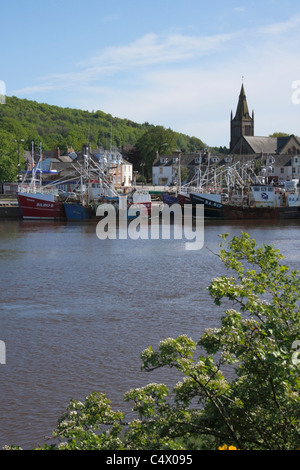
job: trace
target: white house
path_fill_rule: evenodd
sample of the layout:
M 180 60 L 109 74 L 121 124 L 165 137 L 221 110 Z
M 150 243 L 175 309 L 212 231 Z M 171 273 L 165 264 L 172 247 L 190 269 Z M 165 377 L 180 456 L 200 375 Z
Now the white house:
M 170 185 L 172 184 L 177 185 L 179 177 L 179 166 L 181 169 L 181 183 L 184 183 L 182 176 L 182 168 L 186 169 L 188 173 L 187 181 L 194 177 L 198 170 L 200 165 L 207 161 L 208 156 L 207 152 L 202 154 L 200 152 L 187 154 L 181 153 L 180 151 L 176 151 L 171 155 L 167 156 L 165 155 L 157 157 L 152 166 L 152 181 L 154 185 Z M 220 158 L 216 157 L 214 163 L 217 164 Z
M 178 170 L 178 157 L 166 156 L 160 156 L 154 163 L 152 169 L 152 183 L 155 185 L 169 185 L 174 183 L 174 179 L 176 170 Z
M 109 151 L 103 151 L 97 154 L 96 154 L 103 166 L 107 168 L 108 171 L 111 176 L 113 184 L 116 186 L 123 186 L 127 187 L 131 186 L 133 178 L 133 165 L 127 161 L 123 158 L 121 153 L 116 150 L 111 152 Z

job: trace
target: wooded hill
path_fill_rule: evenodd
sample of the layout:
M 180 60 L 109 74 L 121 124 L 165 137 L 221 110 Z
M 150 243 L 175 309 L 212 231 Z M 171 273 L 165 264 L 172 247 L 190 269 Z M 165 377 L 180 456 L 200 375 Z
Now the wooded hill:
M 41 142 L 44 150 L 51 150 L 57 147 L 64 149 L 72 146 L 75 151 L 79 151 L 84 143 L 89 142 L 93 148 L 102 147 L 109 149 L 111 144 L 119 148 L 130 145 L 135 145 L 141 136 L 147 131 L 155 126 L 148 123 L 139 124 L 127 119 L 121 119 L 100 111 L 91 112 L 45 104 L 15 97 L 6 97 L 6 104 L 0 107 L 0 129 L 9 133 L 12 139 L 24 139 L 24 148 L 30 151 L 32 141 L 37 143 Z M 200 139 L 175 132 L 177 148 L 183 148 L 189 152 L 200 150 L 205 145 Z
M 33 141 L 36 148 L 41 144 L 43 150 L 53 150 L 59 147 L 63 151 L 71 147 L 76 151 L 80 151 L 84 143 L 89 143 L 93 149 L 100 147 L 106 149 L 116 147 L 124 152 L 125 158 L 132 154 L 132 163 L 135 165 L 142 160 L 146 162 L 145 175 L 149 177 L 151 166 L 157 151 L 161 154 L 166 154 L 178 149 L 189 153 L 199 151 L 207 146 L 199 138 L 193 137 L 159 126 L 147 123 L 140 124 L 127 119 L 114 117 L 99 110 L 91 112 L 77 109 L 65 108 L 20 98 L 14 97 L 6 97 L 6 103 L 0 106 L 0 181 L 14 181 L 16 177 L 19 158 L 22 167 L 22 156 L 25 150 L 31 151 Z

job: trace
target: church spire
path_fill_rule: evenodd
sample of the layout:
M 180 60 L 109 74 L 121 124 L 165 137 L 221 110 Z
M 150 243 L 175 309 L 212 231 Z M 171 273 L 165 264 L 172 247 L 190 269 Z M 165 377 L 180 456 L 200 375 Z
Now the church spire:
M 244 85 L 242 84 L 241 90 L 240 92 L 239 99 L 236 112 L 235 119 L 238 120 L 246 119 L 250 119 L 250 116 L 248 108 L 246 96 L 244 88 Z
M 242 84 L 235 116 L 234 119 L 231 111 L 231 132 L 230 147 L 230 151 L 233 151 L 234 148 L 243 136 L 254 136 L 254 114 L 252 111 L 252 117 L 250 116 L 246 96 L 244 86 L 244 84 Z

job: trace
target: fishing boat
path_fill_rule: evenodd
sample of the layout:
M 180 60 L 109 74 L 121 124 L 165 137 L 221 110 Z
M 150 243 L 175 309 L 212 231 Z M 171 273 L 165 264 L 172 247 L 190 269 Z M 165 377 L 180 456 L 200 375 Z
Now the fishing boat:
M 151 215 L 152 204 L 150 192 L 146 190 L 139 190 L 133 192 L 132 199 L 130 207 L 134 205 L 136 207 L 142 206 L 142 210 L 143 208 L 145 213 L 149 218 Z
M 276 187 L 271 184 L 264 184 L 262 183 L 252 184 L 247 192 L 241 191 L 230 192 L 227 200 L 222 199 L 222 194 L 212 194 L 191 192 L 191 200 L 193 207 L 193 214 L 196 215 L 196 208 L 197 204 L 204 204 L 204 217 L 211 219 L 226 219 L 230 220 L 239 219 L 296 219 L 300 218 L 300 197 L 298 185 L 298 181 L 292 181 L 290 182 L 285 182 L 283 188 Z
M 231 180 L 229 181 L 233 181 L 232 174 L 236 169 L 236 164 L 230 167 L 224 165 L 217 169 L 215 168 L 207 167 L 204 172 L 202 171 L 200 165 L 193 178 L 189 182 L 178 188 L 177 195 L 178 201 L 181 206 L 192 203 L 191 196 L 191 192 L 197 193 L 214 194 L 218 194 L 222 192 L 222 182 L 225 176 Z
M 178 192 L 178 201 L 181 206 L 183 206 L 186 204 L 191 204 L 191 200 L 190 195 L 191 188 L 188 186 L 183 186 L 185 187 L 181 187 Z
M 81 202 L 65 202 L 64 204 L 64 208 L 66 216 L 66 219 L 70 221 L 78 221 L 87 220 L 93 218 L 95 215 L 95 211 L 93 207 L 92 206 L 88 206 L 88 207 L 83 206 Z
M 57 219 L 61 220 L 66 218 L 64 207 L 64 202 L 67 198 L 71 197 L 71 193 L 66 193 L 60 189 L 56 181 L 43 187 L 42 178 L 42 169 L 41 165 L 42 157 L 41 148 L 40 151 L 40 158 L 36 166 L 34 165 L 33 150 L 32 151 L 32 162 L 31 169 L 26 172 L 22 181 L 18 186 L 17 197 L 21 214 L 24 219 Z
M 19 205 L 22 215 L 23 219 L 64 219 L 66 218 L 63 201 L 59 200 L 59 195 L 54 193 L 34 192 L 19 192 L 17 195 Z
M 108 175 L 107 169 L 104 162 L 97 162 L 90 157 L 90 155 L 84 155 L 83 164 L 76 167 L 78 174 L 80 174 L 80 183 L 75 190 L 76 198 L 75 200 L 69 200 L 64 203 L 65 212 L 68 221 L 76 221 L 89 220 L 96 217 L 97 206 L 100 204 L 105 204 L 109 203 L 114 205 L 118 203 L 118 194 L 115 189 L 113 184 Z
M 163 191 L 162 196 L 163 202 L 168 205 L 171 205 L 179 202 L 178 196 L 177 195 L 164 192 Z

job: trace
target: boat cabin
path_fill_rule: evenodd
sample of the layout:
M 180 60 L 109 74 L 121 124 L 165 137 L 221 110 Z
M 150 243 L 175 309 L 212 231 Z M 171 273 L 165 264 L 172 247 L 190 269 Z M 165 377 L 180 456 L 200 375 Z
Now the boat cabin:
M 278 201 L 275 192 L 273 185 L 265 185 L 257 184 L 252 186 L 251 187 L 249 197 L 249 204 L 258 207 L 272 207 L 280 205 L 280 196 Z
M 249 196 L 249 204 L 258 207 L 269 207 L 300 206 L 300 197 L 295 183 L 291 184 L 286 184 L 284 189 L 277 188 L 272 185 L 266 185 L 258 184 L 252 186 Z

